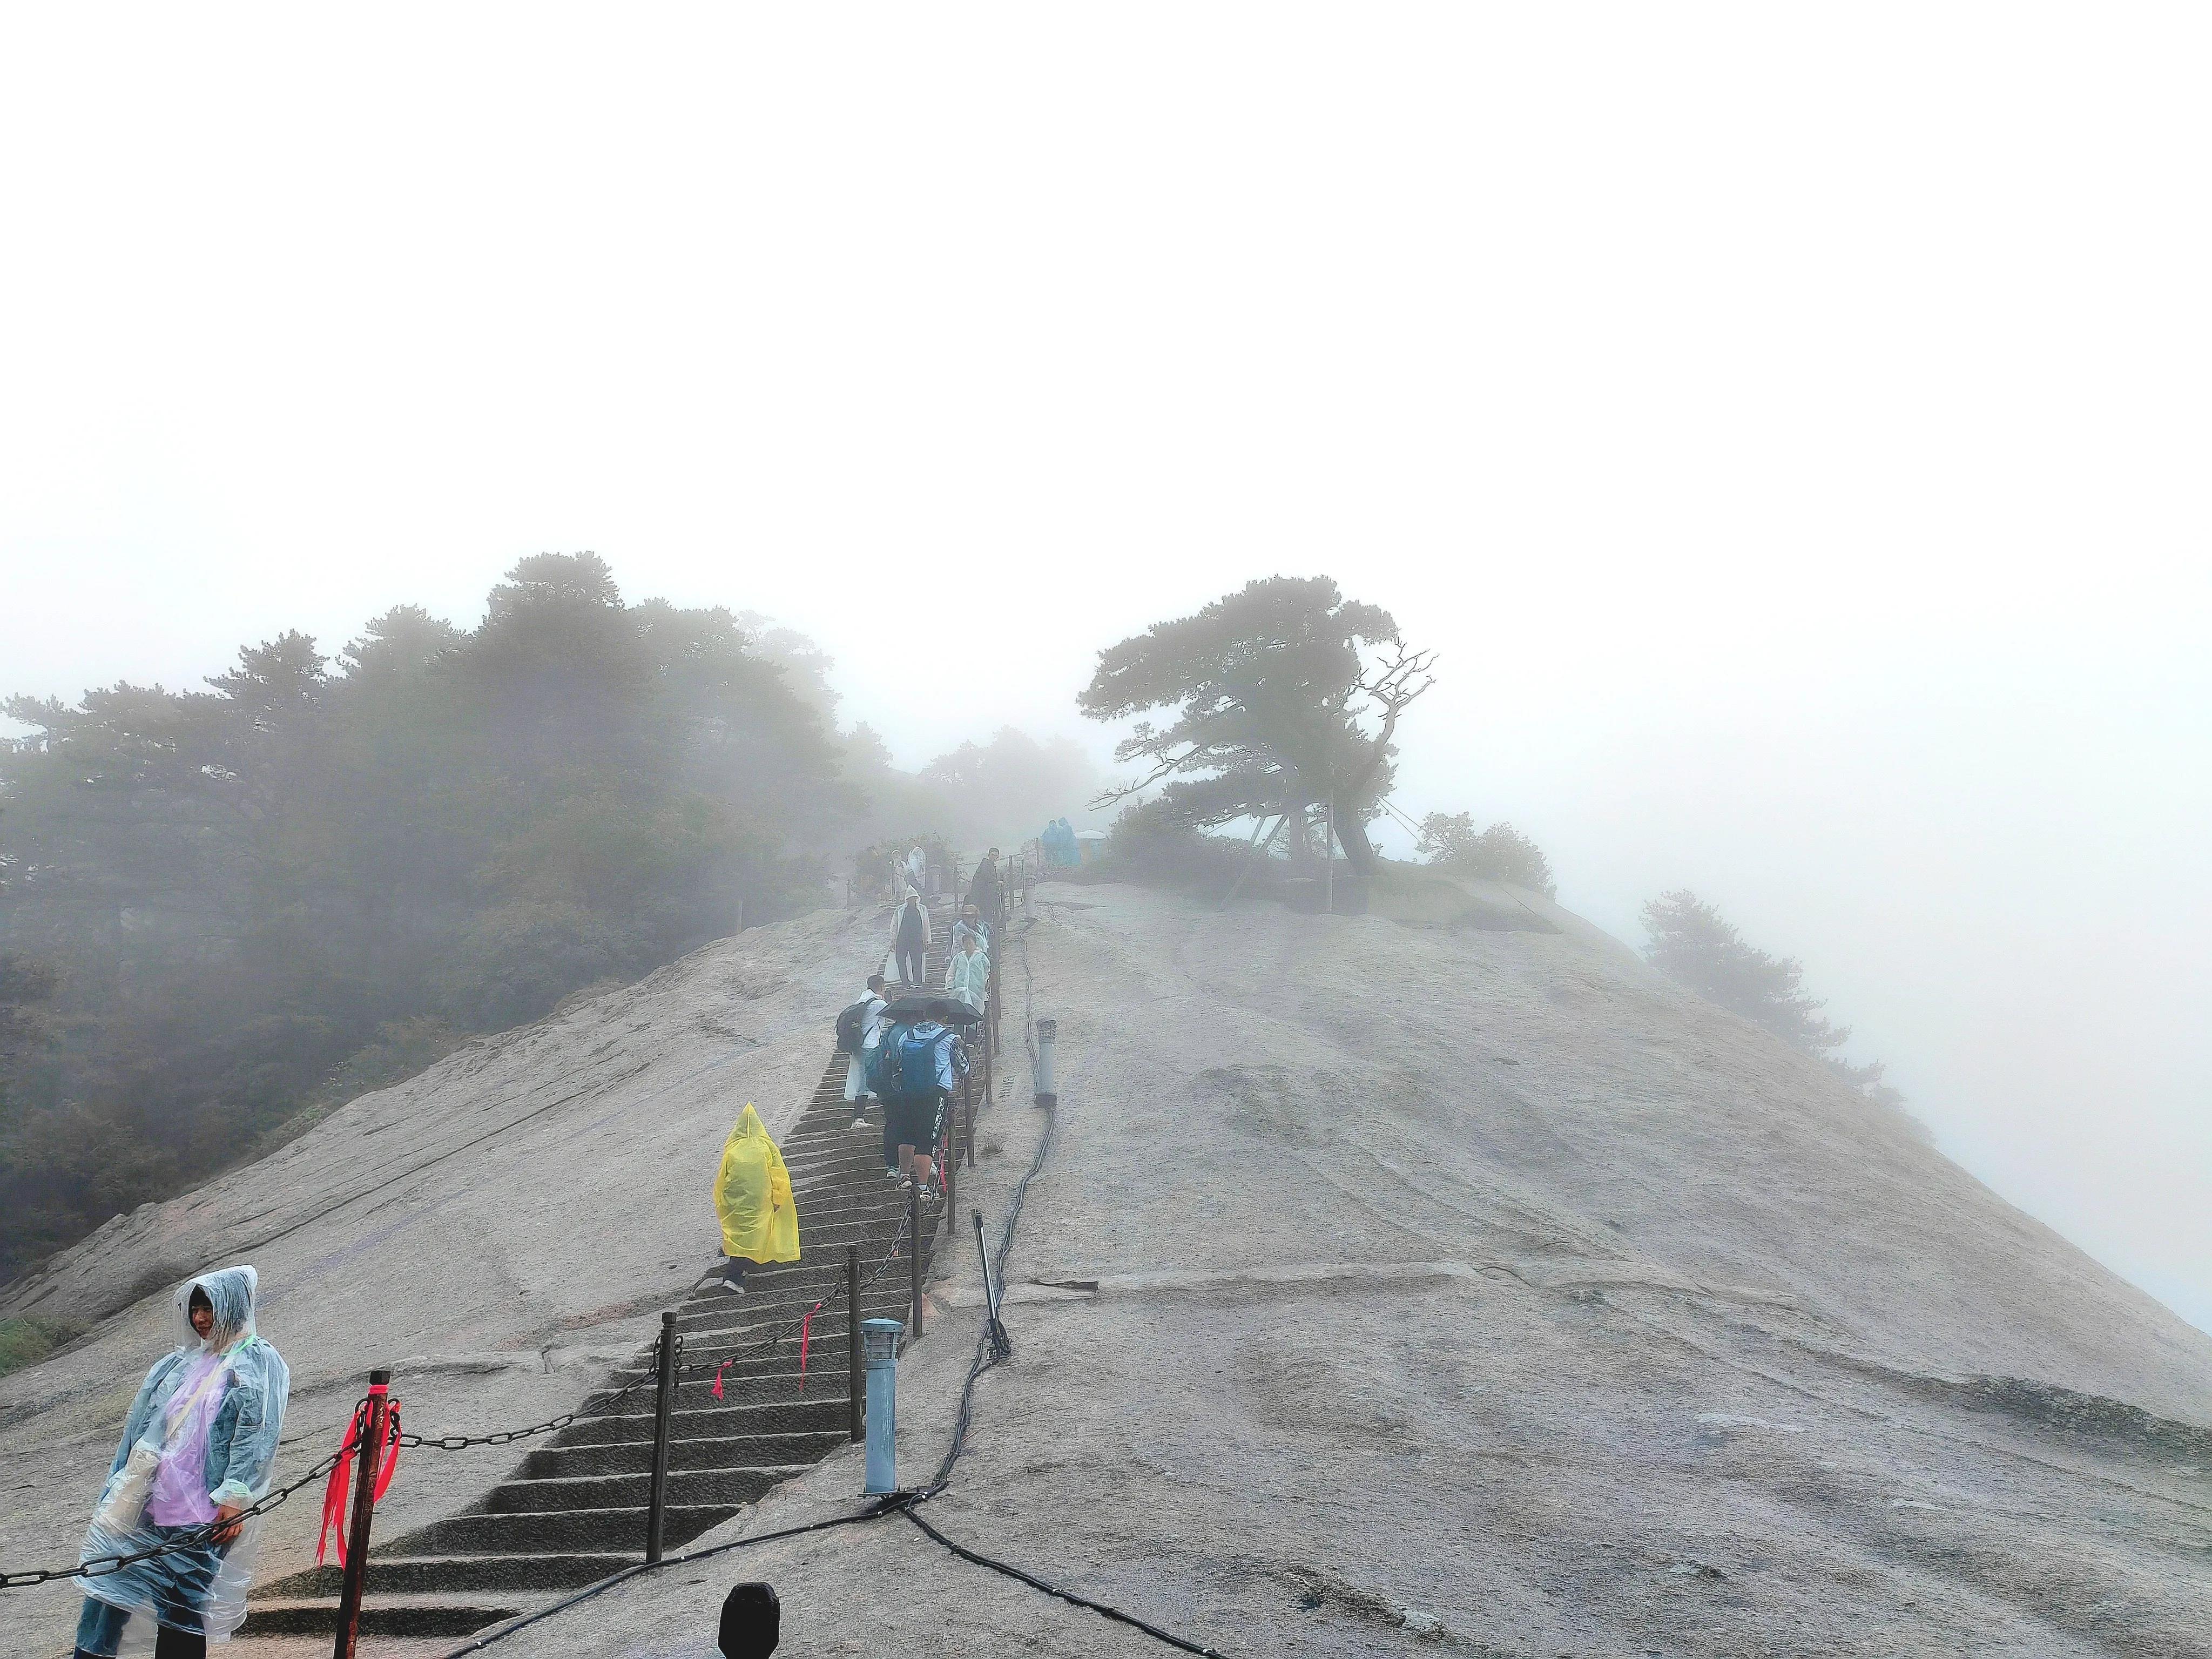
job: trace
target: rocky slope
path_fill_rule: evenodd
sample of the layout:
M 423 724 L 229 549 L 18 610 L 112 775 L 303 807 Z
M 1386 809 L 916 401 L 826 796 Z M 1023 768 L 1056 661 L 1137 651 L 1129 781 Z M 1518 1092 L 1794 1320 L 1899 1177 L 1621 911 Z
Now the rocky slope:
M 1911 1128 L 1754 1029 L 1655 978 L 1620 946 L 1528 896 L 1490 895 L 1556 932 L 1296 915 L 1267 903 L 1212 908 L 1127 887 L 1044 888 L 1024 945 L 1003 963 L 1011 1009 L 1059 1019 L 1058 1127 L 1022 1213 L 1008 1276 L 1016 1359 L 980 1379 L 969 1446 L 926 1517 L 951 1537 L 1228 1652 L 1583 1654 L 2212 1653 L 2212 1343 L 1951 1166 Z M 879 935 L 827 916 L 704 952 L 639 988 L 353 1108 L 282 1157 L 101 1241 L 51 1277 L 54 1296 L 114 1295 L 158 1265 L 240 1254 L 256 1227 L 297 1226 L 259 1247 L 273 1335 L 324 1389 L 299 1408 L 302 1434 L 330 1418 L 370 1357 L 422 1353 L 404 1375 L 423 1419 L 515 1418 L 563 1403 L 570 1347 L 629 1340 L 708 1250 L 696 1194 L 734 1106 L 794 1107 L 821 1065 L 828 1018 Z M 784 1594 L 790 1653 L 1165 1652 L 1148 1638 L 954 1558 L 895 1517 L 723 1555 L 638 1580 L 502 1642 L 508 1654 L 711 1654 L 714 1606 L 736 1577 L 766 1577 Z M 71 1352 L 0 1384 L 0 1448 L 21 1511 L 0 1524 L 0 1561 L 74 1534 L 152 1326 L 140 1307 Z M 901 1364 L 902 1474 L 923 1479 L 941 1457 L 978 1327 L 973 1263 L 944 1251 L 940 1318 Z M 287 1200 L 375 1122 L 447 1158 L 372 1197 Z M 1019 1089 L 994 1112 L 961 1204 L 1000 1216 L 1045 1125 Z M 842 1452 L 701 1541 L 711 1544 L 854 1508 L 858 1462 Z M 416 1516 L 460 1501 L 459 1475 L 403 1468 Z M 59 1650 L 11 1617 L 0 1651 Z M 544 1117 L 470 1143 L 541 1102 Z M 292 1201 L 250 1224 L 210 1218 Z

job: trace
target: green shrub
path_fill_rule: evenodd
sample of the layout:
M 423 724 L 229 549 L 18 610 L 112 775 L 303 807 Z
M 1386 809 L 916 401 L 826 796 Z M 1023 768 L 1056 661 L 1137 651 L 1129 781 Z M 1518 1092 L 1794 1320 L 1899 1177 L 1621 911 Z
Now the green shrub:
M 0 1320 L 0 1376 L 33 1364 L 77 1335 L 80 1328 L 60 1321 L 34 1316 L 21 1316 Z
M 1477 833 L 1470 812 L 1454 814 L 1430 813 L 1422 822 L 1417 850 L 1430 864 L 1447 873 L 1505 882 L 1535 891 L 1548 899 L 1556 899 L 1556 885 L 1546 856 L 1532 840 L 1517 833 L 1510 823 L 1499 822 Z

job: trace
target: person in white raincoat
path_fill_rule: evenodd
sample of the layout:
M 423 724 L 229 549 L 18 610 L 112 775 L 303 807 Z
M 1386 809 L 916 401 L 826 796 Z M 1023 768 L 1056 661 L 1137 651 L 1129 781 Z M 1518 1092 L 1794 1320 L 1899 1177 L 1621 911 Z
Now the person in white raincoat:
M 848 1051 L 848 1067 L 844 1097 L 854 1108 L 853 1129 L 861 1132 L 868 1127 L 866 1114 L 867 1103 L 874 1098 L 866 1080 L 866 1062 L 881 1041 L 881 1017 L 887 1005 L 883 995 L 884 981 L 882 975 L 871 975 L 866 981 L 865 995 L 858 1003 L 860 1043 L 857 1050 Z
M 978 937 L 973 931 L 960 934 L 958 947 L 948 962 L 946 993 L 979 1012 L 983 1012 L 988 994 L 989 969 L 988 957 L 978 947 Z
M 151 1368 L 129 1409 L 122 1437 L 80 1553 L 81 1568 L 96 1569 L 107 1559 L 167 1546 L 166 1552 L 116 1571 L 84 1572 L 72 1582 L 85 1595 L 75 1642 L 77 1658 L 113 1659 L 131 1618 L 149 1613 L 158 1622 L 155 1659 L 202 1659 L 209 1637 L 225 1638 L 243 1620 L 258 1518 L 239 1519 L 240 1512 L 269 1492 L 290 1379 L 283 1359 L 257 1334 L 253 1311 L 258 1275 L 250 1265 L 206 1273 L 178 1287 L 173 1297 L 183 1340 Z

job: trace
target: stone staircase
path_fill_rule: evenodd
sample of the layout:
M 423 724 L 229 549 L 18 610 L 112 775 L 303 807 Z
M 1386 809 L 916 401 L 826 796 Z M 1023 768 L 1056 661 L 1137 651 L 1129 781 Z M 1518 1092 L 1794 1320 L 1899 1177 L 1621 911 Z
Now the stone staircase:
M 663 1540 L 671 1553 L 815 1463 L 850 1437 L 847 1321 L 843 1290 L 846 1246 L 860 1249 L 863 1317 L 905 1318 L 912 1263 L 902 1238 L 906 1197 L 883 1175 L 878 1134 L 854 1133 L 843 1092 L 846 1058 L 834 1056 L 783 1147 L 800 1211 L 802 1260 L 750 1273 L 745 1296 L 696 1289 L 678 1307 L 683 1370 L 673 1411 Z M 361 1626 L 364 1632 L 427 1637 L 466 1635 L 512 1616 L 553 1593 L 590 1583 L 643 1559 L 654 1419 L 653 1347 L 650 1344 L 586 1400 L 575 1421 L 526 1452 L 513 1473 L 466 1511 L 372 1547 Z M 238 1638 L 332 1633 L 336 1626 L 338 1571 L 331 1564 L 277 1579 L 255 1593 Z M 802 1389 L 794 1322 L 818 1299 Z M 940 1203 L 922 1207 L 924 1272 L 943 1217 Z M 721 1400 L 711 1397 L 712 1371 L 726 1359 Z M 941 945 L 932 947 L 935 973 L 943 974 Z

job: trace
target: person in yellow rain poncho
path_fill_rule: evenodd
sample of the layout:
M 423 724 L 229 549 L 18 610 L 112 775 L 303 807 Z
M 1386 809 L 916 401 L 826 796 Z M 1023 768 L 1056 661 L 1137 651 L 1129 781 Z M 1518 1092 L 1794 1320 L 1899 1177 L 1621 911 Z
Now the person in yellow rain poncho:
M 779 1148 L 769 1137 L 752 1103 L 747 1103 L 725 1143 L 714 1189 L 726 1261 L 717 1285 L 723 1291 L 743 1295 L 746 1270 L 766 1263 L 798 1261 L 800 1252 L 798 1219 L 791 1181 Z

